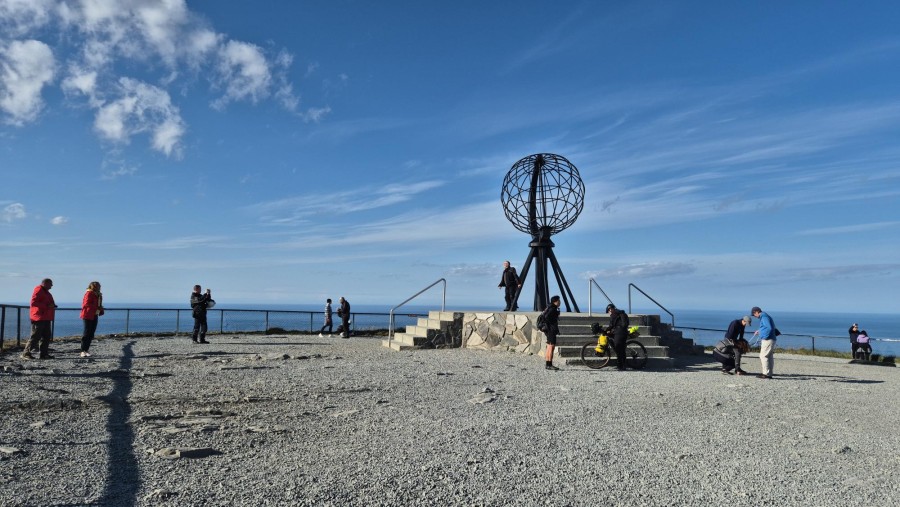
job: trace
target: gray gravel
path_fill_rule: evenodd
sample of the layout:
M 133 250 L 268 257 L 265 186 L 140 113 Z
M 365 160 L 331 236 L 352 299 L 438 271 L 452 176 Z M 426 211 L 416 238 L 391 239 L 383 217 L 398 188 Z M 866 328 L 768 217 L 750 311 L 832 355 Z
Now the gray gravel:
M 722 375 L 708 357 L 698 357 L 667 371 L 620 372 L 571 366 L 549 373 L 539 357 L 467 350 L 388 351 L 374 338 L 333 339 L 302 336 L 211 336 L 211 345 L 193 345 L 186 337 L 103 339 L 94 342 L 94 358 L 79 359 L 76 342 L 55 342 L 56 360 L 25 361 L 10 353 L 0 358 L 2 417 L 0 428 L 0 505 L 597 505 L 657 505 L 802 506 L 895 505 L 900 494 L 900 396 L 898 368 L 846 364 L 842 361 L 776 355 L 776 379 L 770 380 Z M 758 373 L 758 360 L 746 358 L 745 369 Z

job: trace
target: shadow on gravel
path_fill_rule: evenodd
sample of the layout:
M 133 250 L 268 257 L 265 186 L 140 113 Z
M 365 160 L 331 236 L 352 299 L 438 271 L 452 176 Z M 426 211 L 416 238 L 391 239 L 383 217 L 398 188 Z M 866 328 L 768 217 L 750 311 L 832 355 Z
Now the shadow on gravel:
M 292 342 L 284 341 L 282 342 L 260 342 L 246 343 L 242 342 L 238 343 L 232 342 L 233 343 L 223 342 L 220 345 L 229 345 L 246 347 L 247 346 L 323 346 L 330 346 L 333 344 L 321 342 Z M 219 346 L 219 343 L 215 344 Z
M 855 384 L 877 384 L 884 383 L 884 381 L 876 380 L 854 379 L 850 379 L 845 378 L 841 379 L 837 379 L 832 381 L 835 382 L 848 383 Z
M 109 435 L 107 473 L 103 495 L 99 501 L 99 505 L 134 506 L 137 502 L 137 495 L 141 483 L 137 459 L 133 451 L 134 431 L 128 422 L 131 414 L 131 409 L 128 399 L 133 386 L 130 375 L 109 375 L 113 382 L 113 389 L 108 395 L 101 398 L 109 404 L 110 410 L 107 421 L 107 431 Z M 126 372 L 131 369 L 134 356 L 132 348 L 136 341 L 132 341 L 123 346 L 123 354 L 120 360 L 119 369 Z

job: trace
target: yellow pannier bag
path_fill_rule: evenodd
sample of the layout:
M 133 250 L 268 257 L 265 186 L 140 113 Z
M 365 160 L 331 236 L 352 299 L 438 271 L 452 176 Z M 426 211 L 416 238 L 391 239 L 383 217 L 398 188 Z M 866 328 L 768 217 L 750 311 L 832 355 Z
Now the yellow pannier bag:
M 598 353 L 601 354 L 605 353 L 605 350 L 608 344 L 608 337 L 604 334 L 600 334 L 598 338 L 597 346 L 594 350 Z

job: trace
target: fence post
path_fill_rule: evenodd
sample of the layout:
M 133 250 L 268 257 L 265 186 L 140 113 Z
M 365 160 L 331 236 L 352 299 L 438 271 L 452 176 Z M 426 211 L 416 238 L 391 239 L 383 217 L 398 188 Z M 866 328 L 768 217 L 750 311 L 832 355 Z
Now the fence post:
M 180 309 L 179 309 L 177 310 L 176 311 L 176 324 L 175 335 L 179 334 L 180 322 Z
M 130 319 L 130 309 L 126 309 L 125 336 L 129 335 Z
M 224 310 L 220 310 L 220 333 L 223 334 L 224 332 Z
M 814 354 L 815 350 L 815 336 L 811 336 L 811 341 L 812 351 Z
M 2 308 L 2 313 L 0 313 L 0 352 L 2 352 L 3 346 L 3 341 L 5 333 L 6 309 L 5 304 Z
M 16 335 L 17 347 L 21 347 L 21 308 L 17 308 L 17 331 Z
M 268 332 L 269 326 L 269 311 L 266 311 L 265 314 L 265 327 L 264 331 L 267 335 Z
M 314 332 L 313 331 L 313 314 L 311 311 L 309 315 L 310 319 L 310 333 Z

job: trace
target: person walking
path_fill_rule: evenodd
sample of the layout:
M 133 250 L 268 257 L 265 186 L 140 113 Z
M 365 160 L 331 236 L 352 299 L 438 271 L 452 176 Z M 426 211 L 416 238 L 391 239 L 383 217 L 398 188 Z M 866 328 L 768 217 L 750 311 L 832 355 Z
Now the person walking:
M 760 307 L 755 306 L 751 310 L 751 314 L 759 320 L 758 329 L 754 332 L 754 336 L 759 336 L 760 340 L 760 360 L 762 369 L 762 373 L 756 377 L 763 379 L 769 379 L 773 378 L 774 363 L 774 352 L 777 334 L 780 334 L 775 327 L 773 319 L 767 314 L 762 311 Z
M 190 299 L 190 303 L 192 308 L 192 315 L 194 319 L 194 325 L 192 335 L 192 342 L 204 344 L 209 343 L 205 338 L 208 329 L 207 320 L 207 312 L 208 308 L 213 301 L 211 297 L 211 290 L 207 289 L 204 294 L 200 285 L 195 285 Z
M 327 327 L 330 338 L 333 333 L 332 310 L 332 301 L 329 297 L 326 302 L 324 313 L 324 324 L 320 330 L 319 337 L 323 337 L 324 331 Z
M 338 316 L 341 318 L 342 322 L 341 329 L 340 328 L 342 338 L 349 338 L 350 334 L 349 326 L 350 324 L 350 305 L 348 301 L 342 296 L 339 301 L 340 305 L 338 312 Z
M 612 338 L 614 350 L 616 354 L 617 370 L 622 371 L 626 370 L 626 343 L 628 336 L 629 318 L 625 312 L 616 308 L 614 304 L 611 303 L 605 308 L 610 317 L 610 324 L 606 333 L 608 337 Z
M 53 285 L 52 279 L 44 278 L 40 284 L 34 288 L 30 303 L 31 336 L 21 357 L 25 359 L 34 359 L 32 351 L 37 351 L 39 346 L 39 359 L 51 359 L 54 357 L 49 355 L 49 345 L 52 339 L 52 323 L 55 317 L 55 310 L 57 306 L 51 293 L 49 292 Z
M 102 301 L 101 284 L 97 281 L 91 281 L 85 292 L 83 299 L 80 317 L 83 321 L 84 326 L 81 342 L 81 357 L 91 357 L 89 350 L 91 343 L 93 340 L 100 316 L 105 312 Z
M 751 324 L 752 320 L 750 316 L 744 316 L 740 319 L 736 319 L 731 322 L 722 340 L 716 344 L 713 351 L 713 355 L 718 361 L 722 363 L 722 372 L 729 375 L 734 368 L 736 375 L 745 375 L 748 373 L 740 368 L 741 361 L 743 352 L 749 349 L 749 345 L 744 338 L 745 327 Z
M 560 369 L 552 364 L 554 350 L 557 343 L 557 339 L 559 332 L 559 326 L 558 322 L 560 313 L 560 296 L 556 295 L 551 298 L 549 306 L 545 309 L 543 313 L 546 326 L 544 331 L 547 341 L 545 359 L 545 369 L 555 371 Z
M 504 268 L 498 288 L 505 288 L 505 297 L 506 305 L 503 311 L 517 311 L 516 291 L 521 287 L 521 282 L 514 267 L 511 267 L 510 263 L 507 259 L 503 264 Z

